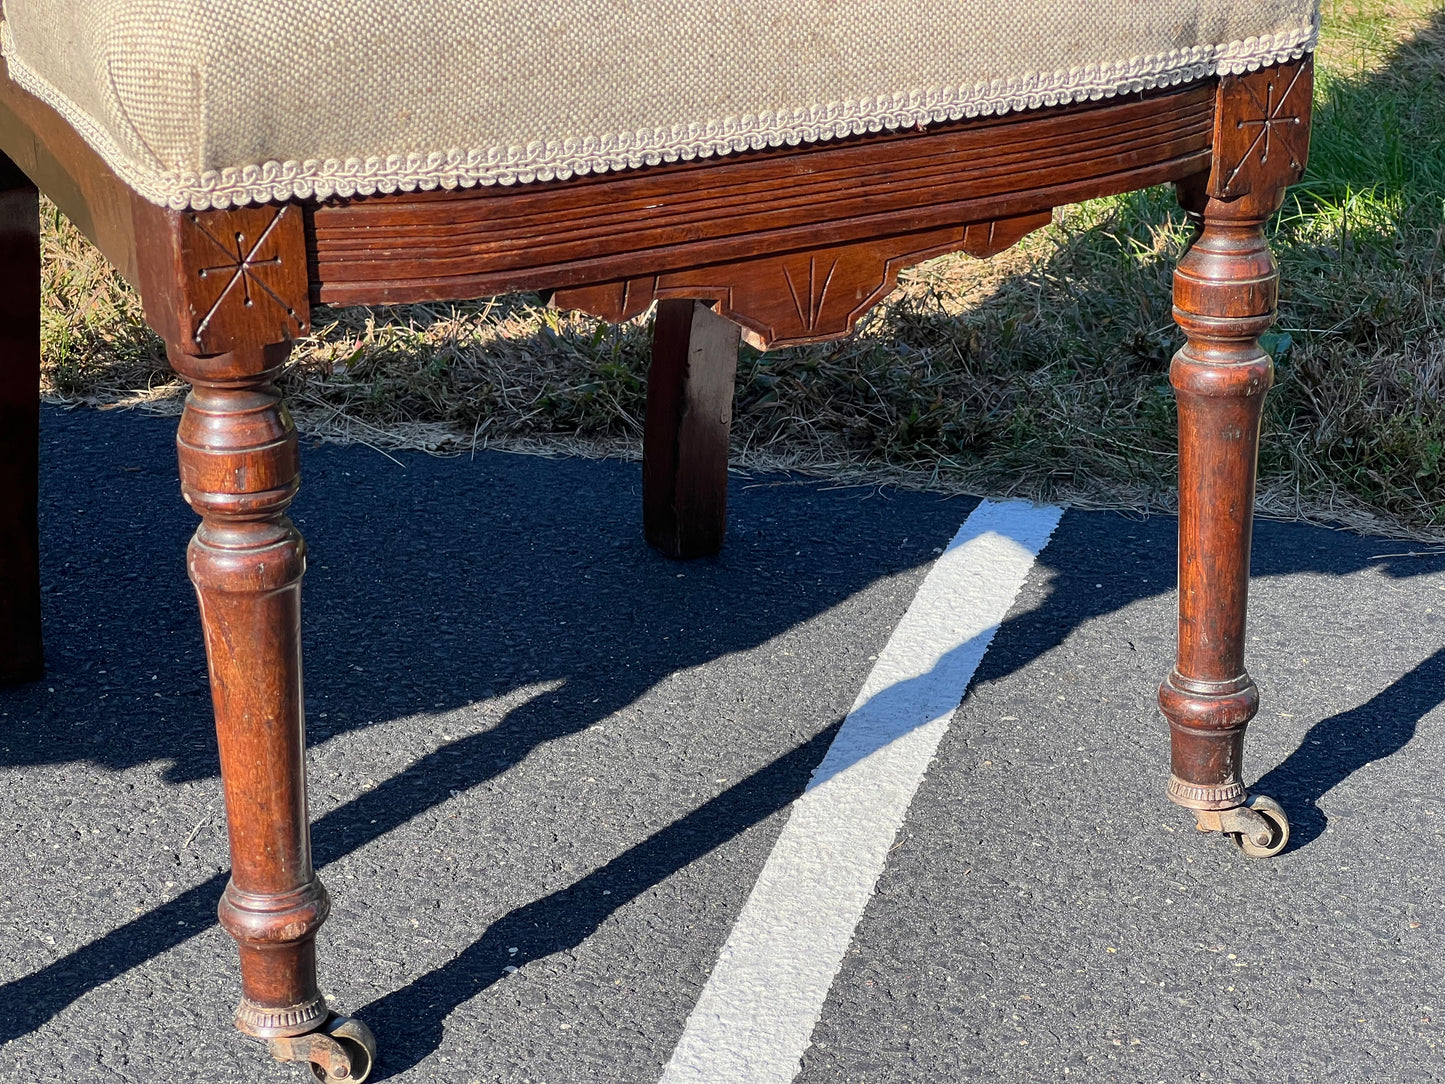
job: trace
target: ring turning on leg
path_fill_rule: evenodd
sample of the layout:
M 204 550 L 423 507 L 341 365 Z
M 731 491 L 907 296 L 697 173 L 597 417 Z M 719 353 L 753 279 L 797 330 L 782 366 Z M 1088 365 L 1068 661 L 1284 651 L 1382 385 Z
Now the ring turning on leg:
M 1279 273 L 1265 239 L 1264 225 L 1303 168 L 1308 139 L 1311 70 L 1307 59 L 1220 80 L 1212 173 L 1179 185 L 1180 198 L 1201 228 L 1174 274 L 1174 315 L 1188 340 L 1172 361 L 1170 376 L 1179 409 L 1179 635 L 1176 665 L 1160 689 L 1159 702 L 1171 732 L 1170 799 L 1195 811 L 1200 829 L 1230 833 L 1246 853 L 1262 857 L 1280 852 L 1289 840 L 1288 820 L 1277 802 L 1248 794 L 1241 774 L 1245 729 L 1258 710 L 1258 690 L 1245 668 L 1244 642 L 1256 469 L 1262 409 L 1273 375 L 1271 358 L 1260 348 L 1260 337 L 1274 322 Z M 1275 144 L 1245 138 L 1263 123 L 1281 133 Z

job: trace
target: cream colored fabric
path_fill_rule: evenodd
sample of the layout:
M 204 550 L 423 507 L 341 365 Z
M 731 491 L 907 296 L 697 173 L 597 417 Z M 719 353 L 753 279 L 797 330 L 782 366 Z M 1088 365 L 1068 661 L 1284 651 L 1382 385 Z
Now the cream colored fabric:
M 1318 21 L 1313 0 L 489 0 L 5 0 L 0 42 L 14 80 L 58 109 L 126 181 L 154 202 L 198 209 L 274 199 L 534 181 L 1101 97 L 1274 63 L 1312 48 Z

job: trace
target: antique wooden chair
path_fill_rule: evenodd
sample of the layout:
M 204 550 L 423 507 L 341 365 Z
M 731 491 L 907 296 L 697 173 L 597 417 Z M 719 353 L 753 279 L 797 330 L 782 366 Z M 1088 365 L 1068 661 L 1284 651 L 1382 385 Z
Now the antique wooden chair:
M 26 681 L 41 674 L 36 512 L 39 332 L 37 190 L 47 193 L 137 287 L 175 370 L 192 384 L 178 432 L 181 491 L 202 519 L 188 553 L 208 650 L 233 864 L 219 919 L 241 948 L 240 1029 L 325 1079 L 362 1079 L 375 1049 L 364 1024 L 331 1015 L 316 983 L 314 942 L 329 900 L 311 865 L 305 792 L 299 618 L 304 542 L 285 514 L 299 486 L 296 433 L 273 383 L 295 339 L 310 332 L 310 306 L 471 298 L 509 291 L 553 289 L 555 303 L 617 321 L 658 305 L 645 437 L 645 525 L 650 541 L 677 557 L 712 552 L 723 540 L 728 422 L 739 326 L 761 347 L 838 338 L 894 286 L 900 268 L 951 250 L 986 258 L 1046 223 L 1057 205 L 1172 181 L 1200 231 L 1175 275 L 1175 314 L 1187 340 L 1171 366 L 1180 423 L 1179 636 L 1177 664 L 1159 693 L 1172 732 L 1171 798 L 1257 855 L 1283 848 L 1289 824 L 1276 803 L 1248 795 L 1240 774 L 1243 736 L 1258 701 L 1242 655 L 1260 409 L 1272 372 L 1258 339 L 1273 321 L 1278 278 L 1262 227 L 1306 162 L 1316 13 L 1312 0 L 1115 0 L 1092 6 L 1052 0 L 850 0 L 721 5 L 689 0 L 660 5 L 571 0 L 544 6 L 460 0 L 364 4 L 357 0 L 5 0 L 0 110 L 0 254 L 7 286 L 0 299 L 0 679 Z

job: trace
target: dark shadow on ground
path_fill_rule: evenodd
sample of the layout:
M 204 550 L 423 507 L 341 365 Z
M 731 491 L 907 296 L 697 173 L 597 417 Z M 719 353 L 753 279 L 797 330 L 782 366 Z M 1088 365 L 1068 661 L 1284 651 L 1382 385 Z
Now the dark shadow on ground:
M 638 538 L 637 466 L 488 455 L 471 462 L 404 455 L 405 470 L 360 447 L 308 449 L 299 519 L 312 547 L 307 592 L 308 707 L 312 740 L 418 711 L 456 707 L 548 679 L 564 679 L 558 690 L 532 698 L 490 730 L 456 740 L 315 822 L 315 858 L 323 866 L 464 790 L 492 778 L 540 744 L 577 731 L 627 705 L 674 671 L 761 643 L 886 576 L 928 561 L 965 518 L 973 502 L 915 494 L 834 492 L 789 478 L 735 493 L 733 534 L 720 558 L 680 565 L 656 557 Z M 0 764 L 15 765 L 91 760 L 118 769 L 170 756 L 175 781 L 214 774 L 215 756 L 199 631 L 180 556 L 194 520 L 176 495 L 168 421 L 46 411 L 46 611 L 50 673 L 46 682 L 0 693 L 6 711 Z M 447 1011 L 489 984 L 506 964 L 507 931 L 522 920 L 551 930 L 534 955 L 575 945 L 622 903 L 795 799 L 825 750 L 830 730 L 669 826 L 572 887 L 511 913 L 454 961 L 367 1008 L 373 1025 L 411 1036 L 388 1047 L 392 1069 L 416 1063 L 432 1049 Z M 999 676 L 1057 646 L 1081 623 L 1172 587 L 1172 521 L 1070 516 L 1060 532 L 1104 530 L 1109 542 L 1062 566 L 1046 551 L 1040 564 L 1056 578 L 1051 602 L 1010 622 L 1008 634 L 1028 643 L 1025 653 L 987 655 L 979 679 Z M 40 970 L 0 987 L 0 1041 L 32 1031 L 89 990 L 175 946 L 212 922 L 224 878 L 218 875 Z M 1440 652 L 1366 706 L 1318 725 L 1322 747 L 1306 746 L 1261 781 L 1289 804 L 1314 801 L 1356 769 L 1403 746 L 1419 717 L 1441 700 Z M 1347 573 L 1371 566 L 1401 578 L 1440 570 L 1445 558 L 1376 558 L 1408 547 L 1264 522 L 1257 534 L 1255 573 Z M 584 889 L 603 879 L 616 886 L 605 906 Z M 1390 715 L 1375 730 L 1354 725 L 1366 711 Z
M 1302 745 L 1254 784 L 1260 792 L 1274 797 L 1285 806 L 1291 821 L 1291 850 L 1307 845 L 1323 833 L 1327 819 L 1317 804 L 1328 792 L 1359 769 L 1402 750 L 1415 735 L 1420 719 L 1445 701 L 1445 647 L 1441 648 L 1378 694 L 1353 709 L 1325 718 L 1310 728 Z

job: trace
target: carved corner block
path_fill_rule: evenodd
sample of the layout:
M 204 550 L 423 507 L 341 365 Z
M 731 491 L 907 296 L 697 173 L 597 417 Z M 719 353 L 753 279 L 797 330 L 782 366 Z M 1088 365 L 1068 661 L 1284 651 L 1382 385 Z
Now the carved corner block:
M 202 356 L 286 342 L 310 332 L 309 291 L 303 215 L 298 203 L 266 204 L 203 212 L 162 210 L 137 199 L 136 218 L 142 295 L 148 319 L 174 351 Z
M 1242 75 L 1221 77 L 1217 98 L 1213 164 L 1208 183 L 1208 195 L 1226 201 L 1254 195 L 1254 201 L 1273 209 L 1284 190 L 1302 176 L 1308 157 L 1313 83 L 1312 58 L 1307 56 L 1298 60 L 1267 67 Z
M 577 309 L 610 321 L 623 321 L 642 313 L 654 300 L 691 298 L 715 303 L 720 314 L 745 327 L 749 342 L 761 348 L 805 344 L 844 337 L 852 331 L 858 319 L 896 287 L 899 273 L 907 267 L 946 252 L 962 251 L 979 258 L 995 255 L 1052 220 L 1049 211 L 991 221 L 788 253 L 775 254 L 615 282 L 558 290 L 552 301 L 558 308 Z

